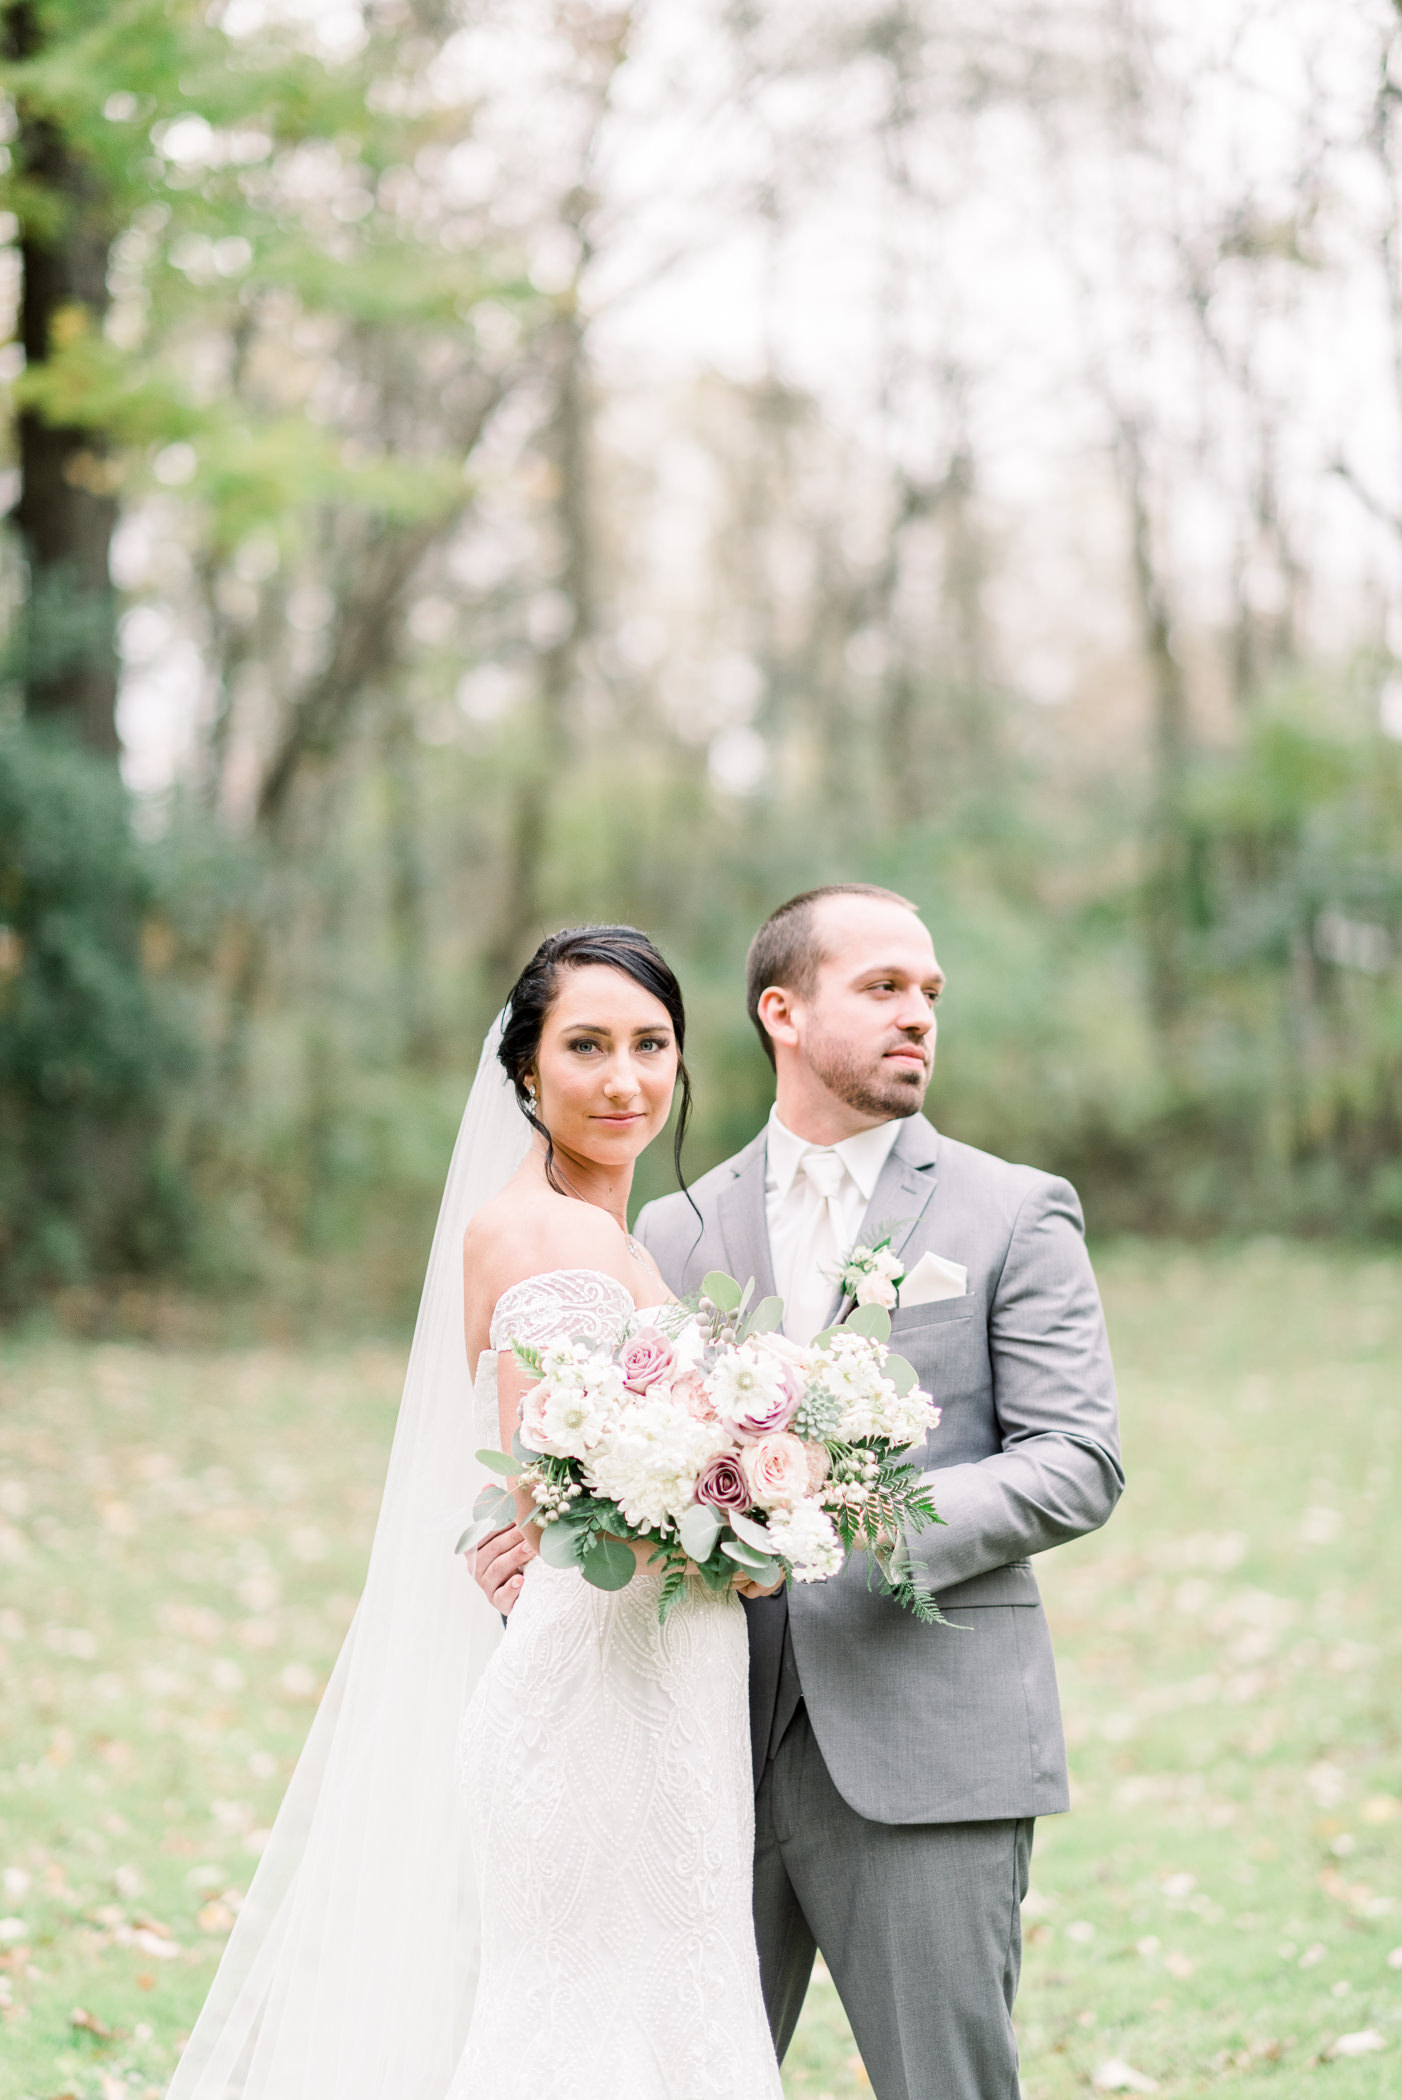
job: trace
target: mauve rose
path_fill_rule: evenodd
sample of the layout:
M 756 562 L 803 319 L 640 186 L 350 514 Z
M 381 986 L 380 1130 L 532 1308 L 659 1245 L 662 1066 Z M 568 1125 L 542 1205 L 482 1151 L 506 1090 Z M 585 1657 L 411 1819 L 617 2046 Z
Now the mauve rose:
M 698 1370 L 688 1370 L 672 1380 L 671 1391 L 673 1400 L 682 1406 L 689 1415 L 698 1420 L 713 1421 L 716 1415 L 704 1377 Z
M 643 1328 L 625 1343 L 619 1359 L 625 1385 L 634 1392 L 643 1392 L 666 1372 L 674 1363 L 674 1349 L 664 1334 L 654 1328 Z
M 807 1447 L 798 1437 L 782 1432 L 762 1438 L 743 1450 L 742 1461 L 754 1503 L 765 1508 L 783 1507 L 804 1498 L 809 1492 L 809 1463 Z
M 749 1508 L 753 1499 L 750 1487 L 738 1458 L 729 1454 L 720 1454 L 708 1462 L 697 1478 L 695 1494 L 697 1500 L 720 1510 L 742 1512 Z

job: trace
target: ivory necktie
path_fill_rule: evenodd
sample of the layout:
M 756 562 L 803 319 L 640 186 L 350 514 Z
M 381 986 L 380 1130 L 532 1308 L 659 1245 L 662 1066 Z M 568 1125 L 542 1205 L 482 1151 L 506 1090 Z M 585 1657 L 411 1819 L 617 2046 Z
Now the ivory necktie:
M 793 1264 L 784 1327 L 789 1337 L 806 1344 L 823 1328 L 838 1291 L 839 1270 L 844 1250 L 836 1202 L 847 1174 L 846 1166 L 835 1150 L 811 1148 L 803 1154 L 798 1171 L 807 1183 L 807 1209 Z

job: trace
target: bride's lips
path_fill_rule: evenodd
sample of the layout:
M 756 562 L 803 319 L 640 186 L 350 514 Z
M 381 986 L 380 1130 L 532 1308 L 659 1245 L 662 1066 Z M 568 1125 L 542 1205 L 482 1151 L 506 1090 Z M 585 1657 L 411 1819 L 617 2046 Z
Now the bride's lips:
M 641 1111 L 621 1114 L 597 1116 L 593 1119 L 621 1128 L 644 1119 Z

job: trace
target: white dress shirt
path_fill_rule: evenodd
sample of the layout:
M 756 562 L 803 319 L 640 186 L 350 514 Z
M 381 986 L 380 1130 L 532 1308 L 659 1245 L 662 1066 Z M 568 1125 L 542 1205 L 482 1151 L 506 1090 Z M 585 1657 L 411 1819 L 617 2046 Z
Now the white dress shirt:
M 903 1119 L 895 1118 L 827 1147 L 814 1146 L 790 1132 L 773 1109 L 767 1127 L 766 1214 L 776 1292 L 790 1305 L 796 1298 L 794 1264 L 805 1242 L 811 1196 L 808 1184 L 799 1167 L 809 1153 L 827 1154 L 840 1161 L 845 1173 L 833 1206 L 844 1258 L 857 1241 L 862 1222 Z M 839 1283 L 835 1274 L 831 1279 L 831 1296 L 835 1297 Z

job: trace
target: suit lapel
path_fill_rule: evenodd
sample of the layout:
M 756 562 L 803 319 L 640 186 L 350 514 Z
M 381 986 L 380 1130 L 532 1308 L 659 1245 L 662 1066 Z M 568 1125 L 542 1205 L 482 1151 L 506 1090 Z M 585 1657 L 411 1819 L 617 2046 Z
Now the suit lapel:
M 857 1236 L 857 1244 L 869 1245 L 883 1230 L 891 1229 L 891 1247 L 898 1254 L 902 1252 L 915 1230 L 933 1194 L 938 1176 L 938 1137 L 923 1115 L 909 1118 L 903 1123 L 888 1155 Z M 846 1295 L 837 1296 L 829 1325 L 844 1313 L 849 1302 Z
M 733 1169 L 735 1177 L 718 1199 L 717 1214 L 729 1271 L 742 1286 L 753 1276 L 756 1299 L 774 1294 L 775 1288 L 767 1225 L 765 1188 L 767 1153 L 767 1135 L 763 1130 L 737 1158 Z

